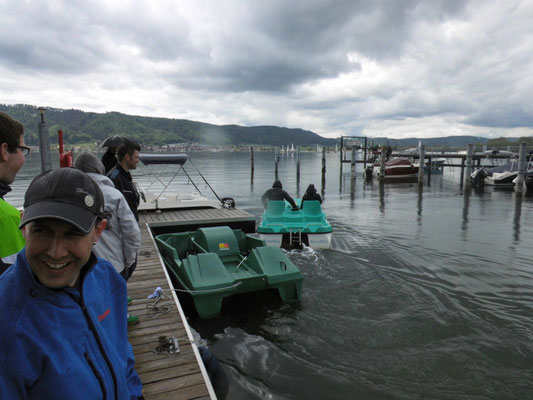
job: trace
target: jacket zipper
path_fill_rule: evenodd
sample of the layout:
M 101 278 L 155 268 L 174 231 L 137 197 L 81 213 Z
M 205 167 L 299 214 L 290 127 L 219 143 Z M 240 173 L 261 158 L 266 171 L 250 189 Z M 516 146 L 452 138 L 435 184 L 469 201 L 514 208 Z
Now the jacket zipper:
M 106 400 L 106 394 L 105 387 L 102 376 L 100 374 L 96 368 L 95 364 L 93 362 L 87 352 L 84 353 L 87 362 L 97 379 L 101 388 L 101 390 L 103 394 L 103 400 Z
M 94 336 L 100 351 L 107 365 L 112 377 L 113 381 L 115 398 L 118 399 L 118 388 L 117 379 L 112 364 L 109 359 L 105 351 L 100 338 L 86 307 L 83 302 L 83 298 L 81 296 L 81 307 L 84 314 L 89 324 L 89 327 Z
M 112 377 L 114 390 L 114 395 L 115 399 L 118 399 L 118 387 L 117 378 L 114 371 L 113 366 L 109 358 L 104 350 L 104 347 L 99 336 L 95 326 L 83 301 L 82 290 L 80 285 L 80 301 L 78 302 L 75 296 L 74 297 L 71 293 L 67 293 L 75 302 L 79 304 L 86 319 L 88 323 L 90 331 L 92 332 L 95 339 L 100 352 L 101 353 L 108 368 Z M 99 375 L 101 379 L 101 375 Z

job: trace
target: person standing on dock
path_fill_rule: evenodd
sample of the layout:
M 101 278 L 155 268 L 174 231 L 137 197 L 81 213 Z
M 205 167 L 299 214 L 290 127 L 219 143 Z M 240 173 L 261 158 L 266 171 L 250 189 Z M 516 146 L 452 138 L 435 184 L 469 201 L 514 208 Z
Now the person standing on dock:
M 5 399 L 51 399 L 55 398 L 74 399 L 81 397 L 91 399 L 142 399 L 142 384 L 136 371 L 132 347 L 128 342 L 126 315 L 126 284 L 109 262 L 97 258 L 92 250 L 106 227 L 103 195 L 97 184 L 86 174 L 74 168 L 59 168 L 44 173 L 33 179 L 25 194 L 23 215 L 20 226 L 26 238 L 26 247 L 18 253 L 16 261 L 0 278 L 0 315 L 4 316 L 0 329 L 0 392 Z
M 271 189 L 269 189 L 263 194 L 262 199 L 263 204 L 266 209 L 268 200 L 281 200 L 279 201 L 287 200 L 291 205 L 295 209 L 299 209 L 298 208 L 294 200 L 286 191 L 282 189 L 282 184 L 279 180 L 275 180 L 273 184 Z
M 140 146 L 136 143 L 128 141 L 119 147 L 117 152 L 118 160 L 117 164 L 107 175 L 113 182 L 115 186 L 124 196 L 137 221 L 139 220 L 137 208 L 140 201 L 140 196 L 133 182 L 130 171 L 136 168 L 139 161 Z
M 305 193 L 301 201 L 301 208 L 303 208 L 303 205 L 304 201 L 309 200 L 316 200 L 322 203 L 322 199 L 320 195 L 317 191 L 314 185 L 315 184 L 310 184 L 307 188 Z
M 19 225 L 21 216 L 20 211 L 4 200 L 4 195 L 11 190 L 10 184 L 14 181 L 16 175 L 25 162 L 25 156 L 30 153 L 30 148 L 25 146 L 23 134 L 24 132 L 23 125 L 13 119 L 9 115 L 0 112 L 0 239 L 0 274 L 2 274 L 9 266 L 15 262 L 16 255 L 24 246 L 25 241 L 19 229 Z
M 84 172 L 99 185 L 104 197 L 107 226 L 93 250 L 96 255 L 110 262 L 125 280 L 130 277 L 129 270 L 136 262 L 138 249 L 141 242 L 141 233 L 137 222 L 122 193 L 115 188 L 112 181 L 105 174 L 105 168 L 101 161 L 92 154 L 85 152 L 75 158 L 74 167 Z M 128 313 L 128 326 L 139 322 L 138 317 Z M 132 299 L 128 297 L 128 305 Z

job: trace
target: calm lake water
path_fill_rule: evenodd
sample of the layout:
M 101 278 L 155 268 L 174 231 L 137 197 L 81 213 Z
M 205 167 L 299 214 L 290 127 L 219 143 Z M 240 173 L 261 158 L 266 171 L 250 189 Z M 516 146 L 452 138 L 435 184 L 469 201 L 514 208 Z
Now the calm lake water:
M 460 187 L 460 171 L 447 169 L 440 175 L 431 174 L 431 186 L 420 187 L 415 183 L 386 184 L 366 183 L 360 170 L 352 191 L 349 164 L 345 164 L 341 176 L 338 152 L 328 154 L 325 186 L 321 182 L 321 157 L 313 153 L 301 153 L 301 181 L 296 181 L 296 163 L 294 154 L 281 156 L 279 175 L 284 187 L 294 197 L 301 197 L 310 182 L 322 189 L 326 214 L 334 230 L 331 251 L 293 250 L 288 255 L 304 274 L 302 301 L 293 307 L 272 299 L 245 297 L 229 302 L 220 317 L 205 321 L 191 318 L 190 323 L 221 362 L 230 380 L 230 399 L 533 399 L 533 199 L 532 195 L 492 189 L 465 191 Z M 250 176 L 250 155 L 246 153 L 191 153 L 190 158 L 220 197 L 234 197 L 238 206 L 260 217 L 262 210 L 260 196 L 274 181 L 274 153 L 255 153 L 255 175 L 252 183 Z M 38 154 L 30 156 L 7 200 L 20 207 L 25 187 L 40 168 Z M 192 190 L 180 174 L 179 185 L 172 185 L 171 191 Z M 137 169 L 133 177 L 145 187 L 148 182 Z M 201 191 L 209 195 L 209 188 L 201 184 Z

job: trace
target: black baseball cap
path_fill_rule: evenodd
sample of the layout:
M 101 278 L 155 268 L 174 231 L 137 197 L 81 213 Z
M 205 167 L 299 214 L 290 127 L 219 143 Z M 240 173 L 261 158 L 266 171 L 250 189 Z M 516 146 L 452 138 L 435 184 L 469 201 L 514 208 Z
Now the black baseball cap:
M 58 219 L 71 224 L 84 233 L 89 233 L 98 218 L 104 218 L 104 200 L 103 195 L 96 182 L 91 179 L 85 172 L 72 168 L 61 168 L 48 171 L 34 178 L 27 190 L 24 201 L 24 210 L 19 228 L 34 220 L 49 218 Z

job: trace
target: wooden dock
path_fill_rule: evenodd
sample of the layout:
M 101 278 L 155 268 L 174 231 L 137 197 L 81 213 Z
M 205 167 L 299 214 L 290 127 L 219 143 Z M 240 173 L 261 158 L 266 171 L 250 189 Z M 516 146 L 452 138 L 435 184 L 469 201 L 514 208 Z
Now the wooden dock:
M 143 384 L 143 394 L 146 400 L 173 399 L 217 399 L 203 364 L 187 321 L 172 285 L 170 278 L 156 247 L 153 231 L 161 228 L 165 232 L 180 231 L 200 222 L 203 226 L 220 225 L 241 225 L 249 228 L 253 222 L 255 231 L 255 216 L 239 209 L 203 209 L 201 210 L 180 210 L 140 213 L 140 221 L 142 242 L 139 251 L 136 270 L 128 282 L 128 294 L 134 301 L 127 309 L 130 313 L 139 317 L 139 323 L 129 327 L 129 341 L 133 347 L 137 371 Z M 153 351 L 159 344 L 159 336 L 177 337 L 181 352 L 171 355 L 154 353 Z M 153 306 L 156 300 L 147 298 L 157 287 L 161 287 L 166 297 L 158 302 L 156 307 L 170 306 L 170 311 L 166 313 L 156 311 L 146 306 Z

